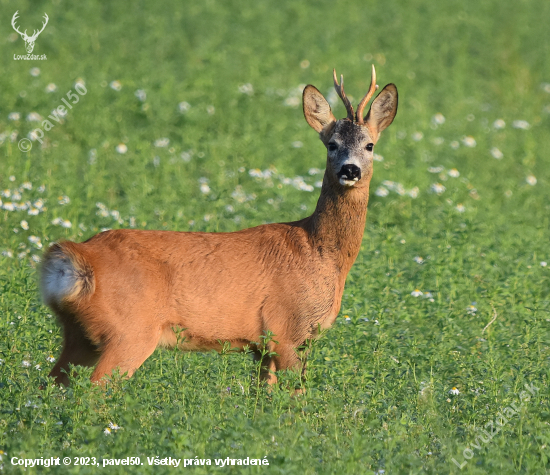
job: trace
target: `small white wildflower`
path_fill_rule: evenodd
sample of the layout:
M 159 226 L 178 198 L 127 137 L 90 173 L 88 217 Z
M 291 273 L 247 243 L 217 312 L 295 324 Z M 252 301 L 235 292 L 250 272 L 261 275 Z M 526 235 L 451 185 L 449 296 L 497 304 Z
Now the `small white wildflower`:
M 146 92 L 142 89 L 137 89 L 134 94 L 137 99 L 142 102 L 145 102 L 147 96 Z
M 166 147 L 169 145 L 170 141 L 168 138 L 159 138 L 161 139 L 157 139 L 154 143 L 154 146 L 160 148 Z
M 104 433 L 106 435 L 111 435 L 111 429 L 109 428 L 105 428 Z
M 32 188 L 32 183 L 30 182 L 24 182 L 21 186 L 21 188 L 28 190 L 31 190 Z
M 471 136 L 466 136 L 462 138 L 462 143 L 466 146 L 471 148 L 476 146 L 476 140 Z
M 434 302 L 434 299 L 432 293 L 428 291 L 429 292 L 425 292 L 423 296 L 424 299 L 428 299 L 429 302 Z
M 40 69 L 37 67 L 32 67 L 30 71 L 31 76 L 36 77 L 38 77 L 40 74 Z
M 456 205 L 455 209 L 460 213 L 461 213 L 465 212 L 465 208 L 463 204 L 460 203 Z
M 530 128 L 530 124 L 527 121 L 523 120 L 514 120 L 512 126 L 517 129 L 527 130 Z
M 60 224 L 64 221 L 62 219 L 58 217 L 51 221 L 51 224 L 56 225 L 62 225 Z
M 300 141 L 296 141 L 292 142 L 292 147 L 295 148 L 301 148 L 303 147 L 303 143 Z
M 435 183 L 431 185 L 431 190 L 437 194 L 440 195 L 444 192 L 445 192 L 446 188 L 445 186 L 439 183 Z
M 110 429 L 115 430 L 115 431 L 120 429 L 121 427 L 116 424 L 113 424 L 112 422 L 108 422 L 110 423 L 108 424 Z
M 25 367 L 30 367 L 31 365 L 31 363 L 29 361 L 25 360 L 22 361 L 22 366 Z
M 254 91 L 252 84 L 248 83 L 244 84 L 243 84 L 238 87 L 239 92 L 249 95 L 253 95 Z
M 15 209 L 15 207 L 13 203 L 11 202 L 6 202 L 1 206 L 7 211 L 14 211 Z
M 382 196 L 380 197 L 388 196 L 390 193 L 387 189 L 382 186 L 379 186 L 374 193 L 377 196 Z
M 110 87 L 114 90 L 118 92 L 119 91 L 122 89 L 122 85 L 120 81 L 116 80 L 115 80 L 110 83 Z
M 455 167 L 447 172 L 450 177 L 456 178 L 460 176 L 460 173 Z
M 30 122 L 39 122 L 43 119 L 42 118 L 39 113 L 34 112 L 32 112 L 28 114 L 26 120 Z
M 445 118 L 441 113 L 436 113 L 432 118 L 432 122 L 435 124 L 440 125 L 444 124 L 446 119 Z
M 8 250 L 4 250 L 6 251 L 2 251 L 1 255 L 5 257 L 12 258 L 13 256 L 13 255 L 12 251 Z
M 26 220 L 22 220 L 20 223 L 21 228 L 24 230 L 28 230 L 29 228 L 28 222 Z
M 423 133 L 421 132 L 414 132 L 411 137 L 412 137 L 413 140 L 418 142 L 419 141 L 423 139 Z
M 322 187 L 322 183 L 324 182 L 321 181 L 316 181 L 314 184 L 314 185 L 316 188 L 320 188 Z
M 435 145 L 442 145 L 444 142 L 445 141 L 444 138 L 440 137 L 436 137 L 432 139 L 432 143 Z
M 206 110 L 209 115 L 211 115 L 215 114 L 215 107 L 212 105 L 208 105 L 210 106 L 207 106 Z
M 376 153 L 374 153 L 373 156 L 373 160 L 375 161 L 382 162 L 384 160 L 383 156 L 380 155 Z
M 191 107 L 189 103 L 185 101 L 183 101 L 178 104 L 178 108 L 180 112 L 180 113 L 184 113 L 188 111 L 190 108 Z
M 317 174 L 321 173 L 321 170 L 317 168 L 310 168 L 308 172 L 308 174 L 312 176 Z
M 547 262 L 545 261 L 541 261 L 540 263 L 541 267 L 545 267 L 547 266 Z
M 529 175 L 526 177 L 526 181 L 529 185 L 533 186 L 537 184 L 537 178 L 533 175 Z
M 416 263 L 421 264 L 425 263 L 423 258 L 419 256 L 415 256 L 413 259 Z
M 478 309 L 477 308 L 475 305 L 475 301 L 474 303 L 468 306 L 467 307 L 466 309 L 468 314 L 471 315 L 475 315 Z
M 411 292 L 411 296 L 415 297 L 419 297 L 423 295 L 423 292 L 418 289 L 415 289 L 415 290 Z
M 497 147 L 493 147 L 490 151 L 491 155 L 496 159 L 501 159 L 503 158 L 503 154 Z
M 287 97 L 284 102 L 284 105 L 291 107 L 295 107 L 299 105 L 300 103 L 301 102 L 299 97 L 293 96 L 289 96 L 291 97 Z
M 455 150 L 459 148 L 460 145 L 458 141 L 455 140 L 450 143 L 451 148 L 455 149 Z
M 70 199 L 68 196 L 64 195 L 58 197 L 58 202 L 60 205 L 64 205 L 70 203 Z
M 206 194 L 210 193 L 211 190 L 208 184 L 206 183 L 202 183 L 200 186 L 200 191 L 204 194 Z
M 493 124 L 493 128 L 498 129 L 496 130 L 504 129 L 506 125 L 505 121 L 501 119 L 497 119 Z
M 542 82 L 541 87 L 546 93 L 550 93 L 550 83 L 543 83 Z
M 415 188 L 410 189 L 407 193 L 410 197 L 414 199 L 418 197 L 419 193 L 419 188 L 417 187 L 413 187 Z
M 68 220 L 62 220 L 61 225 L 64 228 L 70 228 L 72 227 L 72 223 Z
M 21 117 L 19 112 L 12 112 L 8 114 L 8 119 L 12 121 L 16 121 L 20 120 L 20 116 Z
M 430 167 L 428 168 L 428 172 L 433 173 L 441 173 L 444 169 L 444 167 L 440 166 L 436 166 L 438 167 Z
M 128 151 L 128 147 L 123 143 L 119 143 L 116 147 L 116 151 L 120 154 L 124 154 Z
M 448 392 L 453 395 L 457 395 L 461 392 L 455 387 L 454 387 Z
M 46 87 L 45 90 L 47 93 L 51 93 L 56 91 L 57 90 L 57 86 L 53 83 L 49 83 Z
M 36 364 L 34 368 L 37 370 L 41 370 L 41 368 L 40 364 Z

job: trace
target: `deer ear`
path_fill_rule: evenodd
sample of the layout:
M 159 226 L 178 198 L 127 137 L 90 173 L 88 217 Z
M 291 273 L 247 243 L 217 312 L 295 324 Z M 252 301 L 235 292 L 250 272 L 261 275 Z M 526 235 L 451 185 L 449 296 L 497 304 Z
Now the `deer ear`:
M 332 113 L 330 106 L 322 94 L 312 85 L 307 85 L 303 92 L 303 110 L 305 118 L 309 125 L 315 130 L 320 133 L 326 126 L 337 121 Z
M 387 84 L 373 102 L 364 121 L 372 135 L 372 139 L 376 142 L 378 139 L 381 132 L 391 124 L 397 112 L 398 100 L 398 94 L 396 86 L 393 84 Z

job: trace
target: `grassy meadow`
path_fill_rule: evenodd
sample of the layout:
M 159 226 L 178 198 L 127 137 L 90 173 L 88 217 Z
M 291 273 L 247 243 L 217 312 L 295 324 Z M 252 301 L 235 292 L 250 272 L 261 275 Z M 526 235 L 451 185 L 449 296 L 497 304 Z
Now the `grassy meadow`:
M 2 70 L 0 83 L 0 473 L 165 473 L 185 469 L 193 473 L 354 474 L 550 474 L 550 61 L 550 2 L 543 0 L 389 1 L 190 1 L 84 2 L 0 0 Z M 280 383 L 270 394 L 250 376 L 258 371 L 249 354 L 188 353 L 158 349 L 130 379 L 116 378 L 103 390 L 89 383 L 90 370 L 82 369 L 69 388 L 52 386 L 46 378 L 61 350 L 61 331 L 49 309 L 41 304 L 36 274 L 45 247 L 60 239 L 83 241 L 105 228 L 162 229 L 184 231 L 233 231 L 265 223 L 296 220 L 314 212 L 327 152 L 301 114 L 301 90 L 313 83 L 331 103 L 338 119 L 346 114 L 332 88 L 332 67 L 345 76 L 346 91 L 355 105 L 368 89 L 371 63 L 376 66 L 379 84 L 396 83 L 400 100 L 396 119 L 378 141 L 363 248 L 348 278 L 340 315 L 333 327 L 312 345 L 305 396 L 290 397 L 299 377 L 290 371 L 280 375 Z M 47 60 L 15 60 L 26 52 L 24 42 L 9 23 L 17 9 L 19 28 L 33 31 L 47 12 L 50 22 L 36 40 L 33 54 L 47 56 Z M 70 458 L 69 466 L 28 468 L 11 464 L 13 459 Z M 33 133 L 70 92 L 80 99 L 66 113 L 51 119 L 52 129 Z M 268 459 L 269 466 L 216 466 L 215 459 Z M 140 457 L 140 467 L 106 466 L 104 460 Z M 182 459 L 178 468 L 148 463 L 155 457 Z M 212 465 L 184 465 L 183 459 L 210 460 Z

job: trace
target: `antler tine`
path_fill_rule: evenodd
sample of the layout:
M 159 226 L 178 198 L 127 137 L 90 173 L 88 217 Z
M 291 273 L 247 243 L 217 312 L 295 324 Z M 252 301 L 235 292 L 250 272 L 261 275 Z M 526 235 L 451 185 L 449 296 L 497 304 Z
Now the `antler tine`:
M 16 11 L 12 18 L 12 23 L 11 21 L 12 26 L 16 32 L 17 32 L 21 35 L 24 34 L 20 32 L 16 25 L 16 21 L 18 18 L 18 11 Z
M 376 83 L 376 74 L 374 65 L 372 65 L 371 82 L 369 90 L 365 96 L 358 105 L 357 110 L 357 115 L 356 119 L 358 123 L 363 123 L 363 111 L 365 107 L 372 97 L 374 93 L 378 88 L 378 86 Z
M 354 120 L 354 114 L 353 107 L 348 99 L 345 94 L 344 89 L 344 80 L 342 74 L 341 77 L 340 84 L 338 84 L 337 77 L 335 69 L 333 69 L 333 73 L 334 85 L 336 91 L 338 95 L 342 100 L 346 108 L 347 112 L 347 118 L 352 121 Z
M 45 12 L 44 16 L 45 22 L 44 21 L 42 27 L 39 31 L 35 30 L 34 31 L 33 38 L 36 38 L 45 28 L 48 22 L 49 18 L 47 14 Z

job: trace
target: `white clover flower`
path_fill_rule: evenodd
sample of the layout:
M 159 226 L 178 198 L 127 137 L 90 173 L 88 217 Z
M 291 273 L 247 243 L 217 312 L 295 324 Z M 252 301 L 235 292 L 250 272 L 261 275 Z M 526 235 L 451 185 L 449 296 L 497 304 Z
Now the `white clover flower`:
M 168 146 L 170 142 L 171 141 L 167 138 L 159 138 L 161 139 L 157 139 L 154 143 L 154 146 L 159 148 L 163 148 Z
M 184 113 L 188 111 L 190 108 L 191 107 L 189 103 L 185 101 L 183 101 L 178 104 L 178 108 L 180 112 L 180 113 Z
M 208 184 L 206 183 L 201 183 L 200 187 L 200 191 L 204 194 L 207 194 L 211 192 L 211 190 Z
M 37 67 L 32 67 L 30 71 L 31 76 L 36 77 L 38 77 L 40 74 L 40 69 Z
M 142 89 L 137 89 L 134 94 L 137 99 L 142 102 L 145 102 L 147 96 L 146 92 Z
M 110 87 L 114 90 L 118 92 L 119 91 L 122 89 L 122 85 L 120 81 L 116 80 L 115 80 L 110 83 Z
M 49 83 L 46 87 L 45 90 L 47 93 L 51 93 L 56 91 L 57 90 L 57 86 L 53 83 Z
M 412 291 L 410 295 L 414 297 L 419 297 L 423 295 L 423 292 L 418 289 L 414 289 L 416 290 Z
M 455 167 L 447 172 L 450 177 L 456 178 L 460 176 L 460 173 Z
M 503 154 L 497 147 L 493 147 L 490 151 L 491 155 L 496 159 L 500 159 L 499 160 L 503 158 Z
M 119 143 L 116 147 L 116 151 L 120 154 L 124 154 L 128 151 L 128 147 L 123 143 Z
M 423 258 L 419 256 L 415 256 L 413 259 L 416 263 L 421 264 L 425 263 Z
M 12 121 L 19 121 L 21 116 L 19 112 L 12 112 L 8 114 L 8 119 Z
M 435 124 L 440 125 L 444 124 L 446 119 L 445 118 L 442 113 L 436 113 L 432 118 L 432 122 Z
M 456 387 L 454 387 L 448 392 L 453 395 L 457 395 L 461 393 L 460 392 Z
M 440 195 L 444 192 L 445 192 L 446 188 L 445 186 L 439 183 L 435 183 L 431 185 L 431 190 L 437 194 Z
M 30 367 L 31 365 L 31 363 L 29 361 L 25 360 L 22 361 L 22 366 L 25 367 Z
M 529 185 L 533 186 L 537 184 L 537 178 L 533 175 L 529 175 L 526 177 L 526 181 Z
M 475 139 L 471 136 L 465 136 L 464 138 L 463 136 L 462 143 L 466 146 L 472 148 L 476 146 L 477 144 Z
M 523 120 L 515 120 L 512 125 L 514 128 L 519 129 L 527 130 L 530 128 L 530 124 L 527 121 Z
M 28 230 L 29 228 L 28 222 L 26 220 L 22 220 L 20 223 L 21 228 L 24 230 Z

